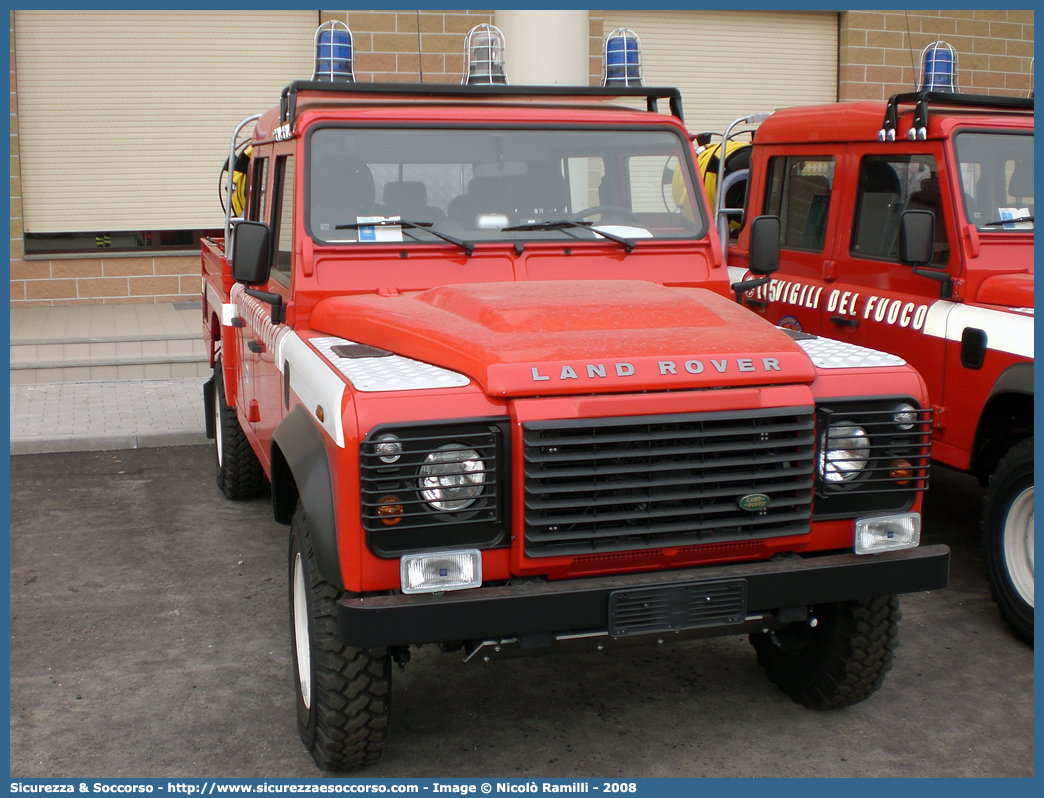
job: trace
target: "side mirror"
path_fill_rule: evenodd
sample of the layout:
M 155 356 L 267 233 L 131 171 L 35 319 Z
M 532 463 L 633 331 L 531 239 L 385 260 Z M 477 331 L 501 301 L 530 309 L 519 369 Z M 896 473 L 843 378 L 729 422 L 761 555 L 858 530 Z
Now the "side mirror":
M 934 254 L 935 226 L 935 215 L 931 211 L 923 210 L 906 210 L 900 217 L 898 244 L 898 259 L 901 264 L 916 267 L 928 265 L 932 261 Z
M 251 221 L 238 221 L 233 229 L 234 242 L 232 270 L 235 281 L 249 285 L 262 285 L 268 282 L 271 263 L 271 230 L 266 223 Z
M 759 216 L 752 221 L 750 234 L 748 268 L 752 274 L 761 275 L 770 275 L 778 271 L 780 252 L 780 219 L 776 216 Z

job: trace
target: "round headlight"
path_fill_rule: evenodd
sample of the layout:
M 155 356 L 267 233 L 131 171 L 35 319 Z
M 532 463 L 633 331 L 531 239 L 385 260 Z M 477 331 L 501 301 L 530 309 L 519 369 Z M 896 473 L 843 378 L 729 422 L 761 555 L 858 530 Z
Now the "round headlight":
M 893 421 L 901 430 L 908 430 L 912 429 L 916 421 L 916 411 L 914 407 L 907 403 L 902 403 L 893 408 Z
M 399 460 L 402 452 L 402 444 L 396 436 L 390 433 L 380 435 L 374 446 L 374 451 L 381 461 L 388 464 L 393 464 Z
M 484 464 L 479 453 L 460 444 L 447 444 L 428 454 L 419 469 L 419 481 L 421 495 L 436 511 L 459 511 L 471 505 L 481 494 L 486 477 Z
M 818 457 L 818 470 L 824 480 L 836 483 L 854 480 L 866 466 L 870 456 L 870 443 L 866 431 L 861 427 L 845 422 L 835 422 L 829 426 L 829 436 L 826 432 L 821 436 Z

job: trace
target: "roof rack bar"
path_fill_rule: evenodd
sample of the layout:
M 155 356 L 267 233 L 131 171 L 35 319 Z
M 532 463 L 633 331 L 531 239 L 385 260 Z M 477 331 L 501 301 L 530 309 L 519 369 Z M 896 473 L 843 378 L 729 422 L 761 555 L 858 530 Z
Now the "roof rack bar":
M 441 84 L 371 83 L 333 84 L 329 82 L 309 81 L 294 81 L 283 89 L 280 101 L 280 124 L 285 127 L 295 119 L 298 93 L 303 91 L 331 93 L 345 95 L 378 94 L 409 95 L 416 97 L 472 97 L 481 96 L 504 97 L 596 97 L 600 98 L 645 97 L 648 112 L 657 112 L 659 99 L 668 99 L 671 115 L 684 122 L 680 90 L 673 87 L 618 86 L 608 87 L 551 85 L 541 86 L 490 84 Z
M 918 91 L 896 94 L 888 99 L 884 120 L 877 138 L 882 141 L 891 141 L 895 139 L 898 122 L 898 105 L 903 104 L 915 104 L 915 111 L 912 132 L 917 138 L 923 139 L 926 134 L 929 102 L 938 107 L 962 107 L 1009 111 L 1034 111 L 1033 98 L 999 95 L 986 95 L 928 91 Z

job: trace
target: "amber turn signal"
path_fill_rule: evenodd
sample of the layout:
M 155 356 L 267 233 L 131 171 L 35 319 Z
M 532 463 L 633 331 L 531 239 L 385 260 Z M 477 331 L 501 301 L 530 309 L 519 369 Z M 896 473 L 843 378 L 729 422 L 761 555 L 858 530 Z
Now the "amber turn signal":
M 913 478 L 913 467 L 911 463 L 904 459 L 897 459 L 890 464 L 889 477 L 898 485 L 907 485 Z
M 379 500 L 376 510 L 376 514 L 383 524 L 390 526 L 397 524 L 402 520 L 403 508 L 398 497 L 392 496 L 385 496 Z

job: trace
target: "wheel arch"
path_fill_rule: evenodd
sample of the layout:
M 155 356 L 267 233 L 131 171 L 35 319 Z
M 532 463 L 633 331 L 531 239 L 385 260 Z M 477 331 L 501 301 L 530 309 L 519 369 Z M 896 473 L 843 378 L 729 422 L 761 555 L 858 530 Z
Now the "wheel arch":
M 1004 371 L 996 381 L 983 407 L 976 432 L 972 453 L 972 470 L 982 478 L 987 478 L 1007 451 L 1017 442 L 1033 435 L 1034 368 L 1033 362 L 1014 364 Z
M 279 523 L 290 524 L 298 502 L 301 502 L 307 516 L 312 545 L 320 573 L 324 580 L 342 590 L 343 584 L 337 545 L 337 531 L 331 467 L 323 434 L 303 407 L 298 406 L 287 415 L 274 432 L 271 445 L 271 481 L 274 519 Z

